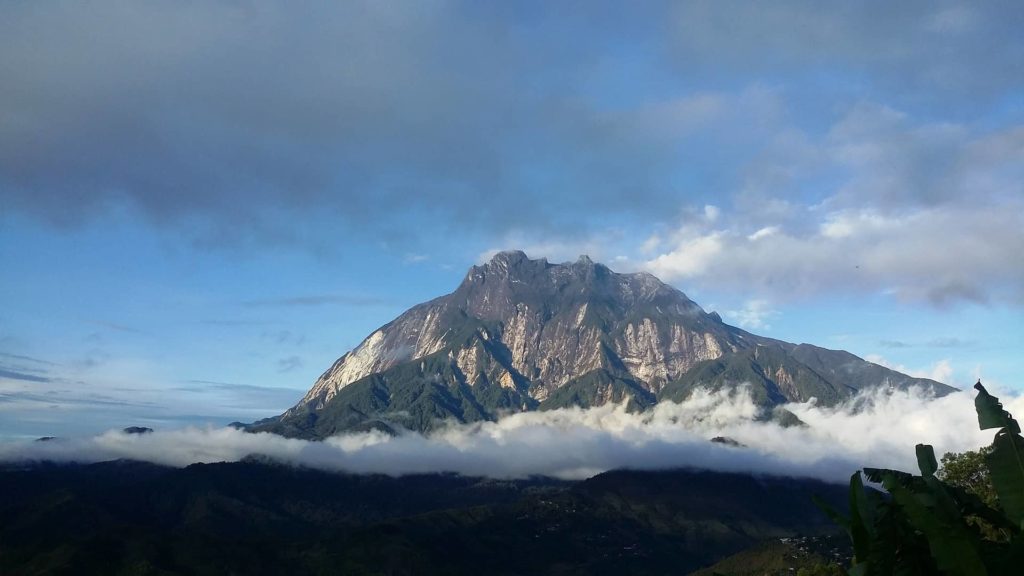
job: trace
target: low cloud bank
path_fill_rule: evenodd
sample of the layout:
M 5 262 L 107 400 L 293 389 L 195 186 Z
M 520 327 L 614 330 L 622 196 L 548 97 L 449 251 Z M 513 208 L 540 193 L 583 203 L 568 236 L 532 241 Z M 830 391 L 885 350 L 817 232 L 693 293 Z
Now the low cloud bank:
M 938 452 L 970 450 L 991 442 L 992 433 L 978 430 L 971 391 L 935 398 L 920 390 L 867 393 L 837 408 L 821 408 L 810 402 L 785 406 L 809 426 L 784 428 L 774 423 L 755 420 L 759 412 L 746 389 L 731 393 L 699 392 L 683 403 L 663 403 L 643 414 L 628 414 L 622 406 L 514 414 L 495 422 L 449 426 L 428 436 L 412 433 L 392 437 L 379 433 L 346 434 L 319 443 L 265 434 L 250 434 L 230 428 L 189 428 L 135 435 L 113 430 L 98 436 L 41 442 L 19 441 L 0 444 L 0 462 L 43 460 L 63 462 L 93 462 L 124 458 L 175 466 L 204 462 L 237 461 L 249 455 L 261 455 L 287 463 L 335 471 L 397 475 L 434 472 L 449 472 L 503 478 L 543 475 L 576 480 L 615 468 L 656 469 L 687 467 L 724 471 L 821 478 L 830 481 L 843 481 L 856 469 L 869 466 L 916 470 L 915 443 L 932 443 Z M 1024 397 L 1003 397 L 1004 403 L 1011 412 L 1024 416 Z M 709 441 L 719 435 L 740 442 L 739 447 Z

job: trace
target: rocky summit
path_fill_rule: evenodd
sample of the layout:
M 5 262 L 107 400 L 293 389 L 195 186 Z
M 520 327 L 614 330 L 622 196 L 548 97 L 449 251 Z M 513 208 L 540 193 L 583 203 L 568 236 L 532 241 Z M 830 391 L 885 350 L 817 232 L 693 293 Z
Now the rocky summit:
M 298 404 L 280 416 L 251 424 L 248 429 L 304 438 L 323 438 L 339 432 L 374 429 L 428 431 L 451 419 L 461 422 L 492 420 L 511 412 L 621 403 L 636 411 L 662 401 L 682 401 L 699 387 L 714 389 L 749 384 L 755 401 L 766 408 L 816 398 L 820 404 L 833 405 L 868 387 L 902 388 L 919 385 L 941 395 L 954 389 L 932 380 L 911 377 L 864 360 L 853 354 L 758 336 L 724 323 L 718 313 L 708 313 L 681 292 L 647 273 L 619 274 L 583 255 L 574 263 L 555 264 L 528 258 L 522 251 L 500 252 L 484 265 L 473 266 L 455 292 L 415 306 L 377 330 L 330 366 Z

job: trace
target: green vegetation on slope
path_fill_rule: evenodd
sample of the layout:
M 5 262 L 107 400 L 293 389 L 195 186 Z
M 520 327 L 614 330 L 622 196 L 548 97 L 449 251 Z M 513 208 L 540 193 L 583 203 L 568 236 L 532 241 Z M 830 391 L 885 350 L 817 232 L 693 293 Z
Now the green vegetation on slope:
M 780 538 L 761 543 L 722 560 L 709 567 L 694 572 L 691 576 L 842 576 L 847 573 L 841 566 L 848 561 L 849 543 L 837 536 L 820 537 Z

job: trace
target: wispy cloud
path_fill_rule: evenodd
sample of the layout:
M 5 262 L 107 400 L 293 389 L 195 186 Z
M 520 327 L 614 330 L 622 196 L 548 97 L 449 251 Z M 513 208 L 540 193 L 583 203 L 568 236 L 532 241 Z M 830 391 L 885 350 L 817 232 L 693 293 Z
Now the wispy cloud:
M 272 342 L 278 345 L 286 345 L 299 346 L 303 345 L 306 341 L 305 335 L 295 333 L 289 330 L 279 330 L 275 331 L 268 331 L 261 333 L 260 337 L 265 340 Z
M 48 383 L 58 379 L 53 373 L 60 366 L 56 363 L 28 356 L 5 353 L 0 353 L 0 378 L 39 383 Z
M 200 324 L 208 326 L 235 327 L 240 327 L 263 326 L 273 324 L 273 322 L 262 320 L 229 319 L 228 319 L 205 319 L 198 322 Z
M 925 343 L 926 346 L 936 348 L 964 348 L 971 347 L 977 344 L 977 342 L 972 340 L 966 340 L 954 337 L 946 337 L 944 338 L 937 338 L 929 340 Z
M 900 349 L 910 348 L 914 347 L 914 344 L 902 341 L 894 340 L 880 340 L 879 345 L 887 348 Z
M 223 390 L 242 393 L 285 393 L 293 395 L 298 391 L 293 388 L 266 386 L 262 386 L 207 380 L 196 380 L 188 380 L 186 383 L 200 385 L 198 386 L 178 387 L 174 390 L 196 392 L 200 392 L 212 390 Z
M 30 410 L 34 407 L 46 407 L 62 411 L 68 411 L 79 408 L 86 407 L 122 408 L 126 407 L 139 408 L 153 408 L 158 404 L 150 401 L 130 400 L 96 392 L 87 392 L 76 395 L 64 394 L 52 390 L 39 392 L 8 392 L 0 391 L 0 396 L 7 405 L 6 410 Z
M 0 368 L 0 378 L 7 378 L 31 382 L 47 383 L 51 381 L 51 378 L 35 374 L 30 374 Z
M 315 307 L 332 305 L 347 306 L 386 306 L 394 303 L 384 298 L 367 296 L 336 294 L 316 294 L 309 295 L 249 300 L 242 302 L 243 306 L 252 308 L 299 307 Z
M 408 253 L 403 256 L 403 262 L 406 264 L 415 264 L 424 262 L 430 259 L 429 255 L 424 254 L 414 253 Z
M 303 360 L 298 356 L 293 355 L 288 357 L 279 359 L 277 363 L 279 373 L 284 373 L 292 371 L 302 367 L 303 365 Z
M 969 348 L 974 346 L 978 343 L 973 340 L 966 340 L 954 337 L 943 337 L 941 338 L 935 338 L 925 341 L 916 343 L 897 340 L 880 340 L 879 345 L 887 348 L 902 349 L 919 347 L 924 348 Z
M 280 413 L 297 402 L 304 391 L 280 386 L 259 386 L 218 378 L 166 381 L 167 374 L 157 366 L 143 359 L 119 359 L 93 366 L 71 365 L 40 372 L 11 371 L 0 364 L 0 438 L 23 435 L 31 437 L 89 433 L 115 426 L 120 427 L 144 423 L 172 425 L 200 422 L 226 423 L 233 421 L 251 421 Z M 286 359 L 283 368 L 290 366 L 292 361 Z M 268 371 L 273 374 L 275 365 L 271 363 Z
M 136 334 L 142 334 L 143 331 L 130 326 L 118 323 L 106 321 L 90 321 L 90 324 L 118 332 Z
M 188 380 L 185 386 L 178 386 L 171 388 L 171 392 L 185 392 L 197 399 L 196 403 L 208 407 L 217 406 L 217 412 L 232 415 L 232 419 L 243 419 L 247 417 L 258 419 L 281 413 L 285 409 L 294 405 L 304 394 L 305 390 L 276 386 L 266 386 L 207 380 Z
M 57 366 L 58 364 L 50 361 L 29 356 L 0 352 L 0 357 L 12 360 L 27 362 L 48 366 Z

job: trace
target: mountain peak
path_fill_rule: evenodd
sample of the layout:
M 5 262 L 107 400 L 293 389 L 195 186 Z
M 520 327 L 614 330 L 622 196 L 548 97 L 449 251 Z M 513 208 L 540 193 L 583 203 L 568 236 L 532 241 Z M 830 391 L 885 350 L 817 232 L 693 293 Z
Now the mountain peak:
M 457 291 L 471 312 L 489 318 L 503 317 L 512 308 L 526 300 L 536 303 L 565 304 L 570 300 L 595 298 L 617 308 L 630 308 L 640 302 L 650 302 L 656 299 L 667 309 L 694 311 L 700 309 L 681 292 L 646 272 L 616 273 L 603 264 L 594 261 L 586 254 L 581 255 L 574 261 L 552 264 L 546 258 L 531 259 L 521 250 L 497 252 L 487 263 L 471 267 Z
M 504 250 L 494 254 L 482 267 L 486 269 L 501 270 L 508 270 L 519 266 L 532 264 L 543 267 L 547 267 L 549 263 L 546 258 L 532 259 L 524 252 L 520 250 Z M 557 266 L 570 266 L 576 268 L 588 269 L 597 268 L 606 268 L 603 264 L 595 263 L 587 254 L 581 254 L 575 262 L 566 262 Z
M 593 277 L 597 275 L 603 276 L 607 276 L 611 274 L 611 270 L 604 265 L 599 263 L 595 263 L 588 255 L 581 255 L 574 263 L 568 264 L 569 268 L 588 277 Z
M 507 250 L 497 252 L 484 266 L 504 266 L 515 265 L 529 260 L 528 256 L 522 250 Z
M 508 281 L 513 280 L 528 281 L 549 267 L 548 261 L 545 259 L 531 260 L 523 251 L 517 250 L 499 251 L 482 265 L 476 265 L 471 267 L 466 276 L 463 285 L 485 284 L 495 281 Z

